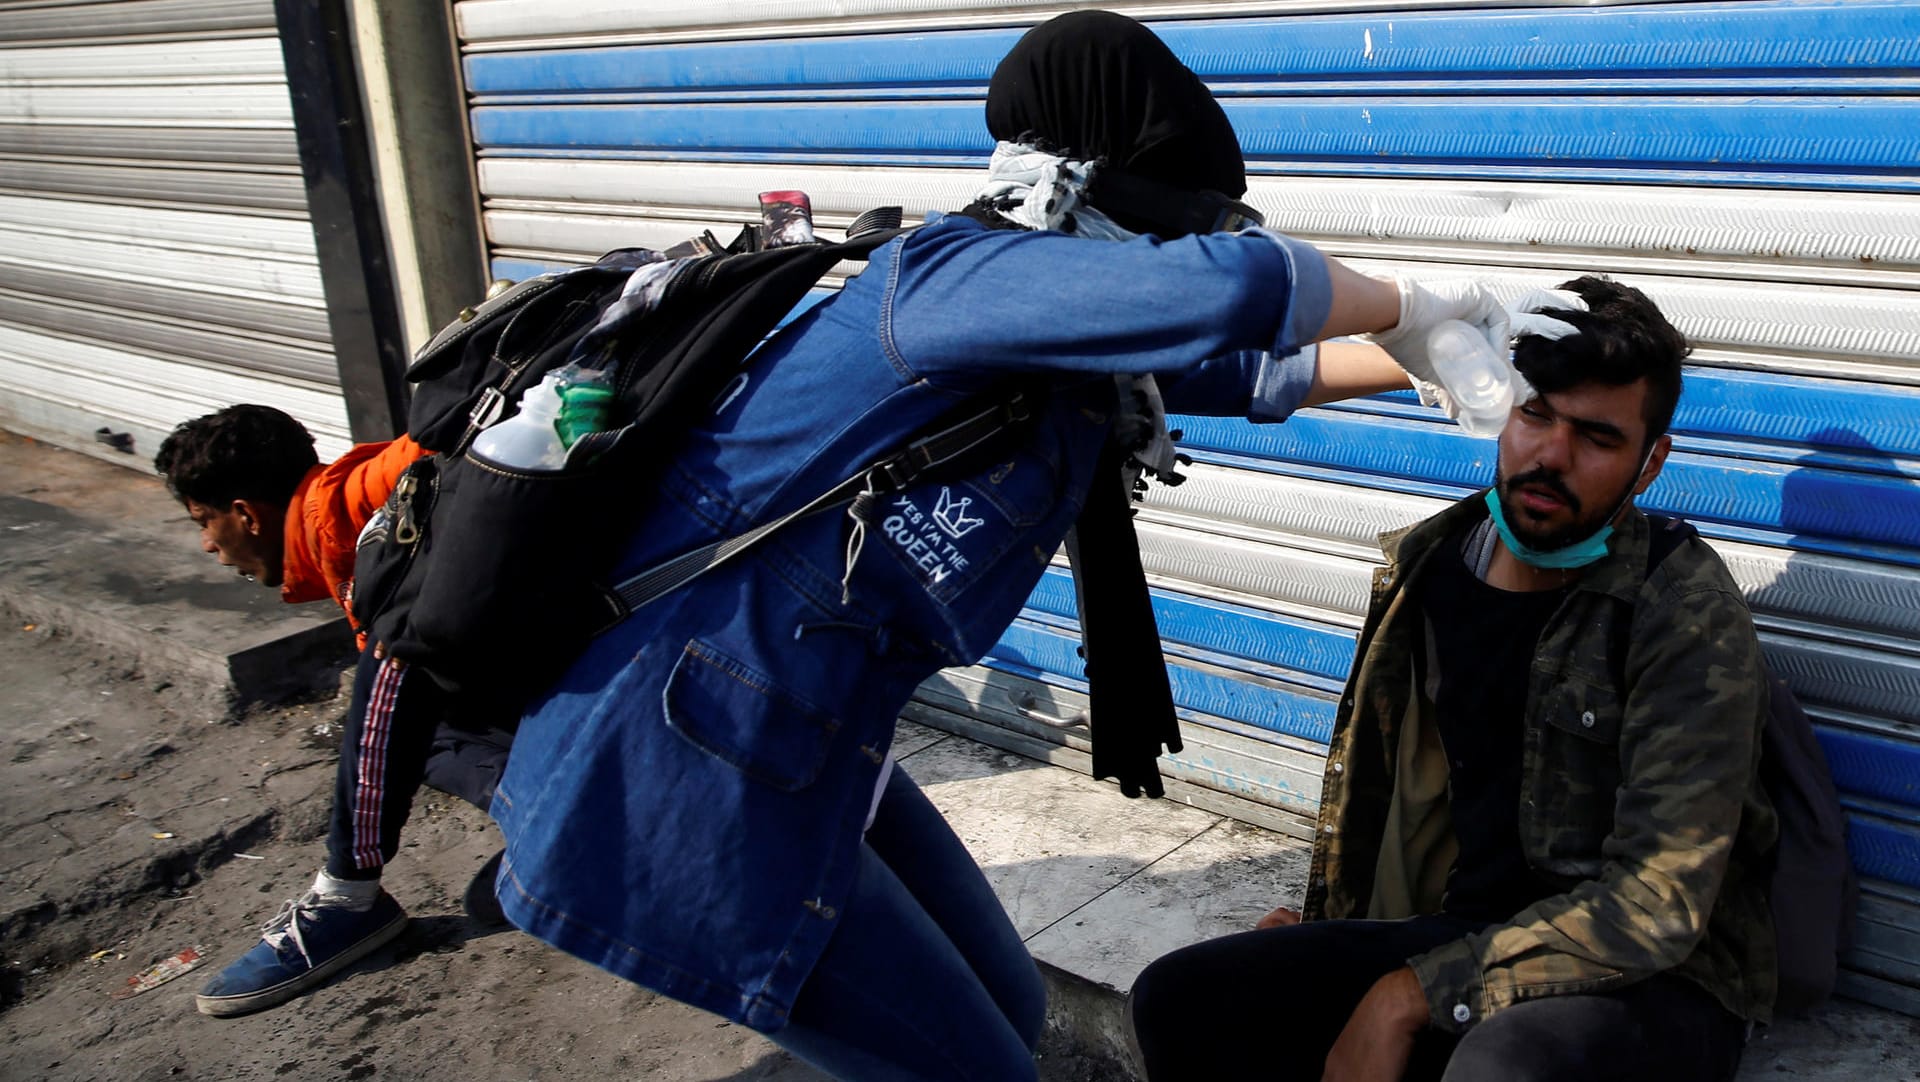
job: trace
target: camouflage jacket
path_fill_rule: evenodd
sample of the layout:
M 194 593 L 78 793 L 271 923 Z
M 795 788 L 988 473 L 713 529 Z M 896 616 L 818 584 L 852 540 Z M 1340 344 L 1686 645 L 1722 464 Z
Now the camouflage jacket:
M 1698 537 L 1685 542 L 1648 577 L 1649 521 L 1635 509 L 1615 531 L 1608 556 L 1588 567 L 1542 633 L 1527 692 L 1519 826 L 1524 855 L 1535 872 L 1564 890 L 1481 932 L 1409 960 L 1426 993 L 1434 1026 L 1455 1033 L 1514 1003 L 1550 995 L 1599 992 L 1670 970 L 1702 986 L 1742 1018 L 1769 1020 L 1777 966 L 1766 884 L 1777 824 L 1757 777 L 1766 688 L 1751 614 L 1718 556 Z M 1447 815 L 1447 769 L 1428 690 L 1418 684 L 1428 625 L 1405 589 L 1442 544 L 1487 514 L 1476 497 L 1382 540 L 1388 566 L 1375 572 L 1370 609 L 1331 738 L 1304 917 L 1393 919 L 1438 911 L 1456 847 Z

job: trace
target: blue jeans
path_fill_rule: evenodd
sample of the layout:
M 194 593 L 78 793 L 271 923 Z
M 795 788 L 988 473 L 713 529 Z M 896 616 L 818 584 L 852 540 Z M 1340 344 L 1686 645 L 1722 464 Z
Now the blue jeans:
M 837 1078 L 865 1082 L 944 1079 L 1013 1082 L 1037 1077 L 1034 1056 L 1044 1019 L 1045 992 L 1038 970 L 984 876 L 941 816 L 902 769 L 895 768 L 861 850 L 856 881 L 837 930 L 796 999 L 789 1024 L 768 1036 L 777 1044 Z

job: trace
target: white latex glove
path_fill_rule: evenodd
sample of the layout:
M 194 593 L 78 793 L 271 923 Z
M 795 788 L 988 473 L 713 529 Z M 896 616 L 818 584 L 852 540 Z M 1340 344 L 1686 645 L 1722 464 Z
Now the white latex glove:
M 1574 325 L 1541 313 L 1540 309 L 1567 309 L 1585 312 L 1589 308 L 1582 297 L 1570 291 L 1549 289 L 1534 289 L 1508 306 L 1511 333 L 1514 337 L 1533 336 L 1555 341 L 1580 332 Z M 1536 396 L 1536 391 L 1516 368 L 1511 374 L 1515 404 L 1525 403 Z M 1442 403 L 1442 409 L 1450 409 L 1449 416 L 1454 416 L 1450 403 Z M 1426 401 L 1426 394 L 1422 391 L 1422 400 Z
M 1542 314 L 1542 309 L 1566 309 L 1584 312 L 1589 309 L 1583 297 L 1570 291 L 1549 289 L 1535 289 L 1508 306 L 1510 332 L 1514 337 L 1533 336 L 1556 340 L 1578 333 L 1578 328 L 1561 320 Z
M 1428 355 L 1428 337 L 1437 325 L 1448 320 L 1459 320 L 1480 329 L 1497 353 L 1505 354 L 1510 347 L 1509 313 L 1484 286 L 1469 280 L 1447 280 L 1424 284 L 1396 276 L 1393 280 L 1399 291 L 1399 320 L 1393 328 L 1361 337 L 1381 347 L 1418 383 L 1435 384 L 1439 382 Z
M 1442 385 L 1409 375 L 1409 381 L 1422 405 L 1440 409 L 1447 417 L 1458 420 L 1460 409 Z
M 1578 328 L 1561 320 L 1542 314 L 1540 309 L 1567 309 L 1587 311 L 1586 301 L 1577 294 L 1565 290 L 1534 289 L 1505 308 L 1511 337 L 1532 336 L 1555 340 L 1577 333 Z M 1437 407 L 1449 417 L 1458 419 L 1461 411 L 1443 385 L 1430 378 L 1423 378 L 1409 369 L 1410 381 L 1423 405 Z M 1522 403 L 1534 397 L 1536 392 L 1516 369 L 1509 372 L 1515 403 Z M 1510 357 L 1512 351 L 1504 343 L 1496 346 L 1498 355 Z

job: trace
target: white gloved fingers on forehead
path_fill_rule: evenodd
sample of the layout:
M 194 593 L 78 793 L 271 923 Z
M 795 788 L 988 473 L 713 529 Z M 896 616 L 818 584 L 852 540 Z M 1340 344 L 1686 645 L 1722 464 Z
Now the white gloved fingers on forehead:
M 1532 311 L 1516 311 L 1510 317 L 1509 331 L 1513 337 L 1534 336 L 1549 340 L 1557 340 L 1579 333 L 1578 327 L 1561 320 Z
M 1567 290 L 1539 288 L 1528 291 L 1506 307 L 1515 314 L 1540 312 L 1546 309 L 1566 309 L 1585 312 L 1589 310 L 1586 300 L 1578 294 Z
M 1510 331 L 1514 337 L 1533 336 L 1549 340 L 1557 340 L 1578 333 L 1578 328 L 1564 321 L 1545 314 L 1545 310 L 1569 310 L 1585 312 L 1589 309 L 1583 297 L 1570 291 L 1553 289 L 1533 289 L 1507 306 L 1511 317 Z

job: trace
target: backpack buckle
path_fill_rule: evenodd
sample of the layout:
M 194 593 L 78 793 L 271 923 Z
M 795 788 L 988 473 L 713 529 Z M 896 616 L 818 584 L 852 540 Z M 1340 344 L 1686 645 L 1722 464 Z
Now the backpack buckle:
M 500 387 L 490 385 L 481 392 L 469 414 L 468 424 L 451 453 L 455 455 L 462 454 L 481 431 L 498 421 L 504 410 L 506 399 L 505 393 Z
M 488 427 L 498 420 L 505 404 L 505 394 L 498 386 L 489 386 L 481 393 L 469 415 L 469 430 L 475 432 Z
M 876 466 L 873 470 L 890 491 L 900 491 L 910 485 L 920 472 L 920 467 L 908 460 L 909 454 L 902 454 Z

